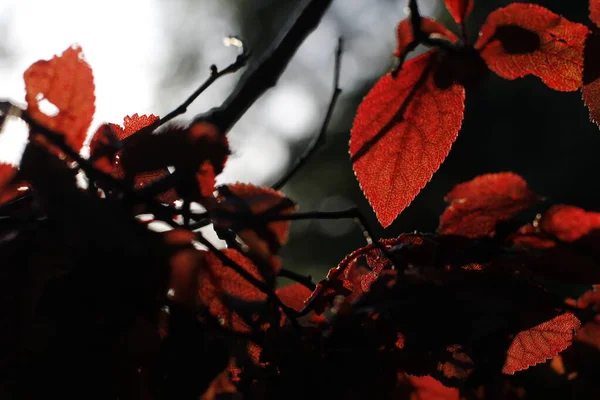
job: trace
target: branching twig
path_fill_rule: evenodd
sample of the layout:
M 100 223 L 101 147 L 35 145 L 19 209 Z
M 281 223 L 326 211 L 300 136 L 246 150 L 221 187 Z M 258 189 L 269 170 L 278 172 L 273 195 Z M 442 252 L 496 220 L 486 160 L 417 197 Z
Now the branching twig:
M 110 175 L 96 168 L 66 143 L 64 135 L 54 131 L 40 124 L 28 115 L 26 111 L 8 101 L 2 101 L 0 104 L 0 112 L 7 112 L 6 110 L 16 109 L 20 110 L 20 118 L 27 123 L 35 134 L 39 134 L 45 138 L 52 144 L 57 147 L 66 155 L 77 163 L 79 168 L 83 170 L 90 180 L 90 185 L 97 180 L 105 182 L 114 188 L 118 190 L 135 203 L 145 203 L 150 209 L 155 216 L 168 223 L 172 223 L 172 217 L 174 214 L 170 207 L 165 206 L 150 198 L 140 196 L 137 192 L 129 189 L 124 183 Z
M 287 278 L 303 285 L 312 291 L 316 289 L 316 284 L 312 280 L 312 276 L 305 276 L 284 268 L 282 268 L 279 273 L 278 276 Z
M 359 225 L 368 244 L 373 243 L 373 234 L 367 223 L 366 219 L 357 207 L 353 207 L 348 209 L 339 211 L 318 211 L 289 214 L 272 214 L 271 210 L 267 210 L 262 213 L 256 214 L 238 212 L 234 213 L 223 211 L 216 213 L 213 212 L 212 215 L 220 218 L 227 218 L 236 221 L 238 228 L 247 226 L 251 228 L 253 224 L 260 223 L 265 223 L 277 221 L 284 221 L 314 219 L 320 220 L 333 219 L 354 219 Z M 209 218 L 211 214 L 206 212 L 191 214 L 197 219 Z M 193 223 L 191 229 L 198 229 Z
M 323 144 L 325 140 L 325 135 L 337 100 L 342 91 L 339 85 L 339 80 L 341 64 L 342 46 L 342 39 L 340 36 L 335 53 L 334 77 L 333 82 L 333 92 L 330 99 L 328 108 L 325 115 L 320 131 L 313 139 L 305 151 L 296 161 L 296 162 L 292 168 L 271 187 L 274 189 L 279 190 L 295 175 L 315 152 L 319 146 Z
M 141 136 L 151 133 L 176 117 L 185 113 L 187 109 L 197 97 L 207 89 L 217 80 L 221 77 L 228 74 L 235 73 L 246 65 L 251 53 L 245 49 L 242 42 L 240 40 L 242 50 L 234 62 L 225 68 L 219 71 L 216 65 L 210 65 L 210 75 L 202 85 L 179 106 L 162 118 L 147 126 L 141 129 L 121 141 L 124 142 L 130 142 L 134 140 L 133 138 Z
M 294 14 L 282 29 L 278 39 L 274 40 L 262 56 L 253 61 L 240 79 L 239 83 L 229 97 L 218 107 L 211 110 L 207 113 L 197 116 L 194 121 L 208 121 L 216 125 L 219 130 L 224 134 L 228 132 L 256 100 L 267 90 L 275 85 L 288 63 L 308 34 L 316 28 L 332 0 L 305 0 L 299 11 Z
M 428 46 L 435 47 L 450 51 L 455 50 L 459 47 L 447 40 L 430 36 L 425 32 L 421 28 L 422 17 L 419 10 L 417 0 L 409 0 L 410 20 L 413 39 L 409 44 L 405 46 L 403 53 L 399 55 L 397 62 L 391 73 L 392 77 L 396 77 L 400 71 L 405 61 L 407 55 L 411 52 L 416 49 L 419 44 L 423 44 Z

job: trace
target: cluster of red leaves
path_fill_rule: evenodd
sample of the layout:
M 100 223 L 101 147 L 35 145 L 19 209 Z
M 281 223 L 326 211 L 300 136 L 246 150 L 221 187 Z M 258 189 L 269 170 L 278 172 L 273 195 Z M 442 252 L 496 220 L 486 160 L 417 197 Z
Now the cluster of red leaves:
M 299 283 L 275 289 L 282 267 L 277 251 L 288 241 L 289 215 L 296 211 L 295 203 L 278 191 L 244 184 L 214 186 L 230 151 L 225 136 L 206 120 L 153 133 L 160 120 L 157 116 L 126 116 L 123 125 L 105 124 L 91 137 L 90 162 L 98 176 L 89 176 L 91 191 L 76 187 L 74 176 L 80 167 L 69 162 L 81 150 L 94 113 L 93 73 L 75 46 L 49 61 L 38 61 L 25 73 L 30 139 L 19 170 L 2 164 L 0 188 L 3 202 L 13 199 L 21 186 L 34 198 L 19 229 L 3 233 L 0 253 L 16 270 L 36 271 L 25 296 L 36 305 L 16 303 L 27 315 L 11 319 L 28 326 L 24 338 L 1 364 L 13 366 L 16 376 L 3 392 L 23 390 L 38 398 L 42 389 L 27 386 L 29 377 L 50 393 L 66 397 L 81 388 L 97 387 L 108 398 L 214 398 L 239 391 L 249 398 L 332 398 L 489 399 L 498 396 L 523 398 L 531 393 L 510 378 L 552 358 L 551 369 L 567 392 L 574 390 L 577 374 L 589 374 L 589 367 L 578 346 L 583 345 L 600 354 L 600 299 L 596 288 L 600 278 L 600 214 L 564 204 L 546 208 L 531 222 L 519 218 L 544 201 L 514 173 L 487 174 L 455 187 L 446 197 L 448 204 L 435 234 L 407 233 L 362 247 L 341 260 L 313 290 Z M 376 84 L 359 109 L 350 144 L 356 174 L 381 223 L 386 227 L 406 207 L 443 161 L 457 135 L 463 117 L 465 88 L 484 66 L 509 80 L 532 73 L 555 90 L 575 90 L 581 87 L 584 43 L 589 31 L 538 6 L 514 4 L 491 14 L 473 48 L 432 19 L 421 19 L 420 33 L 445 39 L 450 47 L 431 51 L 404 64 L 398 76 L 386 75 Z M 170 223 L 183 219 L 185 224 L 164 234 L 149 231 L 134 216 L 159 209 L 169 216 L 154 215 Z M 225 250 L 197 248 L 204 238 L 192 225 L 210 223 L 229 246 Z M 399 23 L 397 56 L 403 58 L 419 39 L 407 20 Z M 553 292 L 551 282 L 567 282 L 594 286 L 575 301 Z M 475 2 L 446 0 L 448 10 L 459 25 L 463 26 Z M 56 105 L 59 114 L 50 117 L 40 110 L 43 100 Z M 144 198 L 140 209 L 120 200 L 125 194 Z M 197 202 L 207 211 L 194 215 L 184 205 Z M 60 387 L 66 377 L 75 381 L 75 389 Z M 184 201 L 183 210 L 173 207 L 176 198 Z M 48 339 L 39 351 L 36 336 Z M 20 335 L 10 330 L 6 342 Z M 176 175 L 170 186 L 159 185 Z M 28 255 L 31 242 L 38 251 Z M 598 5 L 591 3 L 592 19 Z
M 583 86 L 584 97 L 593 114 L 596 107 L 594 81 L 586 85 L 584 74 L 584 51 L 594 39 L 587 27 L 567 20 L 540 6 L 515 3 L 491 13 L 482 27 L 479 37 L 473 45 L 469 45 L 466 37 L 459 38 L 440 23 L 430 18 L 420 18 L 419 35 L 446 43 L 441 50 L 434 49 L 403 64 L 400 71 L 387 74 L 379 80 L 363 100 L 357 111 L 350 138 L 350 154 L 356 176 L 380 223 L 386 228 L 406 208 L 438 169 L 448 154 L 460 130 L 464 112 L 465 88 L 477 82 L 488 69 L 503 78 L 511 80 L 528 75 L 536 75 L 551 89 L 562 91 L 576 91 Z M 412 17 L 399 22 L 397 33 L 397 46 L 395 54 L 401 60 L 423 40 L 415 37 Z M 474 5 L 474 1 L 446 1 L 446 6 L 456 22 L 464 28 L 465 22 Z M 589 61 L 596 68 L 600 63 Z M 592 0 L 591 8 L 597 7 Z
M 284 219 L 269 221 L 295 212 L 296 204 L 278 191 L 246 184 L 232 184 L 215 187 L 216 176 L 223 170 L 229 151 L 227 139 L 212 124 L 200 121 L 187 128 L 172 126 L 156 134 L 152 132 L 161 119 L 153 114 L 125 116 L 123 125 L 103 124 L 91 137 L 89 167 L 81 169 L 88 175 L 89 190 L 77 187 L 75 179 L 79 166 L 70 161 L 87 162 L 79 156 L 93 117 L 95 102 L 92 70 L 84 60 L 80 47 L 71 47 L 51 60 L 35 62 L 25 73 L 27 100 L 26 121 L 30 123 L 30 140 L 19 168 L 3 164 L 0 171 L 3 214 L 6 219 L 25 217 L 40 224 L 62 224 L 51 244 L 66 234 L 64 251 L 73 252 L 73 269 L 80 272 L 110 256 L 121 257 L 115 266 L 138 261 L 122 254 L 130 243 L 135 254 L 145 247 L 140 240 L 153 248 L 144 256 L 142 266 L 150 263 L 148 281 L 155 286 L 141 288 L 128 279 L 123 279 L 138 298 L 126 300 L 132 306 L 146 302 L 153 310 L 124 308 L 126 317 L 115 311 L 115 318 L 135 319 L 134 327 L 124 333 L 123 341 L 140 341 L 146 344 L 114 372 L 129 385 L 142 385 L 145 391 L 162 384 L 161 378 L 154 384 L 148 381 L 153 372 L 152 359 L 161 347 L 171 348 L 180 341 L 187 343 L 190 339 L 181 327 L 189 323 L 158 309 L 166 304 L 205 312 L 204 320 L 226 331 L 248 334 L 288 324 L 280 306 L 301 308 L 300 303 L 311 294 L 306 288 L 293 286 L 281 292 L 281 303 L 274 291 L 275 278 L 282 265 L 276 253 L 287 240 L 290 222 Z M 175 229 L 163 234 L 153 233 L 134 218 L 139 213 L 168 210 L 167 216 L 155 215 L 156 219 L 174 223 L 187 211 L 173 207 L 177 199 L 199 202 L 207 211 L 197 217 L 211 222 L 218 233 L 239 238 L 241 246 L 220 251 L 198 250 L 195 232 L 185 228 Z M 198 384 L 207 399 L 233 389 L 225 377 L 226 370 L 208 384 L 215 375 L 210 371 L 207 381 Z M 172 176 L 168 167 L 173 167 L 180 179 L 147 195 L 142 191 Z M 69 257 L 61 251 L 36 260 L 43 264 L 58 263 Z M 22 199 L 34 197 L 34 201 L 17 210 L 9 203 L 20 195 Z M 141 197 L 141 207 L 130 208 L 126 202 L 117 202 L 125 196 Z M 49 102 L 59 110 L 51 117 L 43 112 L 43 102 Z M 105 244 L 96 246 L 102 254 L 91 251 L 89 236 Z M 129 368 L 138 369 L 137 377 L 132 381 L 119 374 L 131 374 Z M 90 220 L 83 215 L 96 209 L 99 214 Z M 260 346 L 247 347 L 260 355 Z M 30 230 L 25 224 L 16 231 L 22 235 L 21 229 Z M 91 311 L 93 318 L 107 319 Z M 162 368 L 179 368 L 166 363 Z M 68 207 L 75 207 L 67 217 Z M 112 369 L 104 365 L 109 375 Z M 127 235 L 140 236 L 134 240 Z
M 598 214 L 571 206 L 557 205 L 540 214 L 533 223 L 518 225 L 519 216 L 543 200 L 532 192 L 521 177 L 512 172 L 484 175 L 456 186 L 446 197 L 450 204 L 442 216 L 437 234 L 407 234 L 359 249 L 349 255 L 320 283 L 307 301 L 318 313 L 330 309 L 336 313 L 331 322 L 334 335 L 344 336 L 340 329 L 362 326 L 366 343 L 375 343 L 381 357 L 392 364 L 399 375 L 396 390 L 407 390 L 411 399 L 493 398 L 491 384 L 501 373 L 511 375 L 551 359 L 567 349 L 574 340 L 597 347 L 600 331 L 597 327 L 599 305 L 595 290 L 587 293 L 578 301 L 566 300 L 549 290 L 553 282 L 596 283 L 599 279 L 597 234 L 600 229 Z M 504 395 L 524 399 L 525 391 L 504 380 L 494 383 Z M 564 390 L 574 390 L 575 381 L 564 376 Z M 567 248 L 571 251 L 560 258 L 555 255 Z M 343 303 L 336 302 L 336 296 L 346 296 Z

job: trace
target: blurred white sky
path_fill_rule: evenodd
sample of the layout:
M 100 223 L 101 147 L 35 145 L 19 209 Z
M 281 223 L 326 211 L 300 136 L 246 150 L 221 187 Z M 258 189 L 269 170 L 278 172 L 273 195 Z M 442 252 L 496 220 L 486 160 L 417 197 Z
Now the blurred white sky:
M 96 89 L 96 112 L 91 132 L 103 121 L 121 123 L 124 116 L 135 113 L 165 114 L 180 103 L 206 78 L 210 63 L 223 68 L 235 58 L 235 49 L 223 47 L 222 37 L 238 33 L 234 12 L 218 0 L 187 1 L 183 0 L 106 0 L 99 2 L 68 0 L 0 0 L 0 98 L 7 98 L 20 103 L 24 102 L 23 72 L 37 59 L 49 59 L 76 42 L 81 46 L 93 70 Z M 266 94 L 244 117 L 230 134 L 233 154 L 224 172 L 219 178 L 220 182 L 240 181 L 267 184 L 276 180 L 289 162 L 288 143 L 302 139 L 314 133 L 320 124 L 331 89 L 333 54 L 338 35 L 343 34 L 347 37 L 342 64 L 342 89 L 349 92 L 376 76 L 389 64 L 394 48 L 395 24 L 404 17 L 405 0 L 335 0 L 319 28 L 306 41 L 277 86 Z M 162 87 L 166 73 L 173 70 L 178 44 L 191 40 L 203 54 L 190 81 L 169 80 L 173 85 L 166 90 Z M 235 84 L 237 77 L 225 77 L 208 90 L 190 109 L 187 119 L 220 103 Z M 18 147 L 11 142 L 24 140 L 10 136 L 12 132 L 5 132 L 0 139 L 0 160 L 18 160 Z M 422 14 L 431 15 L 435 1 L 420 0 Z

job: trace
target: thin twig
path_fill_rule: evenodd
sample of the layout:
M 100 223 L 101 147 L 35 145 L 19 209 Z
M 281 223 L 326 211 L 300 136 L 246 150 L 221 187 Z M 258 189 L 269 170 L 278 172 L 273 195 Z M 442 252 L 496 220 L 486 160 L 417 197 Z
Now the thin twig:
M 174 213 L 169 206 L 165 206 L 154 200 L 155 199 L 140 196 L 136 191 L 131 190 L 120 181 L 109 174 L 95 168 L 92 164 L 66 143 L 65 137 L 62 133 L 56 132 L 40 124 L 28 115 L 26 111 L 8 101 L 2 101 L 0 104 L 0 111 L 4 112 L 5 109 L 15 108 L 20 110 L 20 118 L 28 124 L 33 132 L 46 138 L 49 142 L 57 147 L 70 158 L 77 162 L 79 168 L 88 176 L 90 186 L 95 181 L 99 180 L 107 183 L 118 190 L 131 200 L 137 203 L 145 203 L 154 215 L 164 221 L 171 224 Z
M 304 40 L 318 25 L 323 15 L 333 0 L 304 0 L 302 5 L 283 28 L 277 38 L 261 56 L 250 63 L 233 92 L 220 106 L 211 110 L 207 113 L 196 116 L 193 121 L 207 121 L 213 123 L 224 134 L 228 132 L 256 100 L 267 90 L 275 85 L 291 59 Z
M 292 168 L 271 187 L 274 189 L 279 190 L 299 171 L 315 152 L 325 141 L 326 132 L 338 98 L 342 91 L 339 85 L 339 81 L 341 65 L 341 59 L 343 44 L 342 38 L 340 36 L 335 53 L 335 59 L 333 85 L 333 90 L 325 116 L 319 132 L 313 139 L 305 151 L 296 161 L 296 162 Z
M 305 276 L 284 268 L 282 268 L 279 273 L 278 276 L 287 278 L 303 285 L 312 291 L 316 289 L 316 284 L 312 280 L 312 276 Z
M 237 56 L 235 61 L 225 68 L 219 71 L 216 65 L 210 65 L 210 75 L 201 86 L 192 93 L 182 104 L 162 118 L 147 126 L 139 130 L 133 134 L 122 140 L 123 143 L 130 142 L 134 140 L 133 138 L 145 135 L 153 132 L 160 127 L 176 117 L 185 113 L 187 109 L 196 99 L 201 94 L 207 89 L 216 81 L 223 76 L 228 74 L 235 73 L 246 65 L 251 53 L 244 48 L 243 44 L 240 40 L 242 50 L 240 54 Z
M 354 219 L 361 229 L 364 236 L 368 244 L 373 243 L 373 234 L 364 216 L 357 207 L 353 207 L 345 210 L 335 211 L 318 211 L 289 214 L 272 214 L 270 209 L 258 214 L 237 212 L 235 213 L 223 211 L 209 213 L 205 212 L 192 214 L 196 219 L 200 219 L 214 217 L 234 220 L 239 223 L 238 228 L 244 227 L 246 223 L 250 228 L 253 224 L 260 223 L 265 223 L 279 221 L 304 220 L 309 219 L 325 220 L 330 219 Z M 197 229 L 196 225 L 192 225 L 190 229 Z

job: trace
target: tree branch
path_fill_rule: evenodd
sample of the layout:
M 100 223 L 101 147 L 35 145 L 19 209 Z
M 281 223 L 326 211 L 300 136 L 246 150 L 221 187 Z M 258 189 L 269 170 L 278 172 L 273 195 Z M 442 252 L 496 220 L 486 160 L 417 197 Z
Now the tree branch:
M 342 91 L 339 87 L 339 80 L 341 64 L 342 46 L 342 39 L 341 36 L 338 40 L 338 44 L 335 53 L 335 60 L 333 86 L 333 92 L 331 96 L 328 108 L 319 133 L 313 139 L 305 151 L 296 161 L 296 162 L 292 168 L 272 186 L 273 189 L 280 190 L 302 167 L 315 152 L 325 141 L 325 135 L 338 98 Z
M 227 133 L 258 98 L 267 90 L 276 84 L 280 76 L 295 53 L 304 40 L 318 25 L 323 15 L 333 0 L 305 0 L 299 10 L 290 19 L 280 32 L 279 36 L 264 53 L 261 57 L 251 62 L 234 90 L 221 106 L 214 108 L 207 113 L 196 116 L 193 122 L 207 121 L 216 125 L 223 134 Z
M 178 116 L 185 113 L 194 100 L 213 84 L 217 80 L 221 77 L 228 74 L 235 73 L 246 65 L 251 53 L 245 49 L 242 41 L 238 40 L 239 43 L 242 50 L 234 62 L 225 68 L 219 71 L 216 65 L 210 65 L 210 75 L 201 86 L 188 97 L 182 104 L 162 118 L 147 126 L 139 130 L 121 141 L 124 143 L 134 141 L 136 137 L 142 136 L 153 132 L 161 126 Z M 234 39 L 230 37 L 229 39 Z

